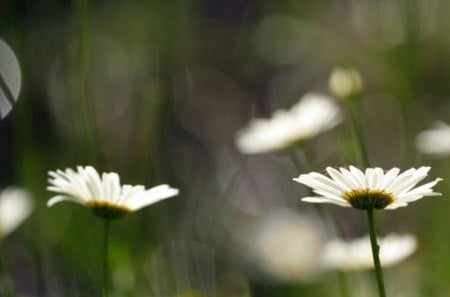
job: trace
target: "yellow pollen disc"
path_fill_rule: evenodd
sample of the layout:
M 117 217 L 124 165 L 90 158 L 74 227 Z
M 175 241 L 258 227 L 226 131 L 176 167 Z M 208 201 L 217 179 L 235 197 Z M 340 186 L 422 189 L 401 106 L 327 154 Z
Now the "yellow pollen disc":
M 370 208 L 379 209 L 383 209 L 393 202 L 395 198 L 392 194 L 383 190 L 365 189 L 353 189 L 355 190 L 348 191 L 344 193 L 342 198 L 350 203 L 352 207 L 359 209 L 366 209 Z
M 105 200 L 92 200 L 88 202 L 87 201 L 86 206 L 92 209 L 96 215 L 97 215 L 103 218 L 110 219 L 115 219 L 119 218 L 128 213 L 132 211 L 132 210 L 124 206 L 118 205 Z

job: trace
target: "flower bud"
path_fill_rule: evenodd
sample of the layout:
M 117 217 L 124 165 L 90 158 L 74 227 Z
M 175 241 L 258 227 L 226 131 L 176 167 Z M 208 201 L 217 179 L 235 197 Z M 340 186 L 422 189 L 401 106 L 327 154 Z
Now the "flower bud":
M 363 88 L 363 84 L 361 76 L 359 72 L 355 68 L 347 67 L 336 67 L 332 72 L 329 79 L 329 89 L 332 95 L 343 100 L 347 100 L 352 98 L 361 94 Z

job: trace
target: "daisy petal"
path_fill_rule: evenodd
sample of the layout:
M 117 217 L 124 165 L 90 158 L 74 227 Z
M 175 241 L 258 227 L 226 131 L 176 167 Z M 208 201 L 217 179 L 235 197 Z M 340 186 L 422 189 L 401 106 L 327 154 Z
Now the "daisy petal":
M 57 195 L 59 196 L 55 196 L 49 200 L 48 199 L 47 206 L 50 207 L 60 202 L 65 201 L 71 201 L 80 204 L 85 204 L 79 199 L 77 199 L 73 197 L 67 196 Z
M 335 204 L 346 207 L 349 207 L 350 205 L 345 203 L 334 200 L 321 197 L 305 197 L 301 199 L 301 200 L 305 202 L 318 203 L 328 203 Z

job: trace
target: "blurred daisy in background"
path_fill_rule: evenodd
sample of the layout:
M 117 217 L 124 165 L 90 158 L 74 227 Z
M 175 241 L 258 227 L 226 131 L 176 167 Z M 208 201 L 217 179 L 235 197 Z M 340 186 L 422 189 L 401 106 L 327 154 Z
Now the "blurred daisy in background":
M 31 213 L 33 209 L 33 200 L 29 192 L 23 189 L 14 187 L 9 187 L 0 192 L 0 236 L 3 237 L 7 235 L 16 229 Z
M 283 281 L 306 281 L 311 279 L 321 271 L 320 263 L 324 241 L 321 230 L 318 223 L 311 219 L 300 216 L 296 213 L 287 209 L 279 209 L 265 217 L 252 231 L 248 238 L 250 244 L 249 257 L 253 260 L 253 264 L 267 274 L 275 279 Z
M 336 126 L 342 119 L 340 108 L 332 99 L 326 96 L 312 93 L 309 93 L 302 97 L 300 101 L 287 111 L 283 110 L 276 111 L 271 119 L 254 119 L 249 123 L 247 127 L 237 133 L 236 138 L 236 145 L 241 152 L 249 154 L 270 152 L 282 149 L 294 144 L 302 142 Z
M 417 187 L 415 187 L 420 181 L 427 177 L 430 167 L 411 168 L 400 174 L 400 169 L 394 168 L 386 172 L 379 168 L 367 168 L 364 172 L 351 165 L 349 169 L 343 168 L 335 169 L 328 166 L 326 170 L 329 176 L 314 172 L 300 175 L 298 178 L 294 178 L 294 181 L 301 183 L 313 189 L 313 192 L 320 196 L 302 198 L 302 201 L 316 203 L 330 203 L 348 207 L 352 207 L 360 209 L 367 209 L 371 208 L 380 209 L 394 209 L 405 206 L 409 203 L 420 199 L 426 196 L 436 196 L 442 194 L 433 192 L 432 188 L 442 179 L 438 178 L 433 181 Z
M 121 185 L 119 175 L 113 172 L 105 173 L 100 177 L 96 169 L 91 166 L 82 167 L 78 166 L 76 171 L 68 167 L 65 171 L 58 170 L 56 171 L 49 171 L 49 185 L 46 189 L 59 194 L 50 199 L 47 204 L 50 207 L 59 202 L 64 201 L 70 201 L 78 203 L 93 209 L 96 214 L 104 218 L 109 219 L 119 218 L 128 213 L 135 211 L 164 199 L 178 195 L 179 191 L 167 185 L 161 185 L 148 189 L 141 185 Z
M 349 241 L 339 240 L 335 240 L 328 242 L 325 246 L 323 254 L 323 265 L 324 269 L 332 269 L 348 271 L 352 271 L 370 269 L 374 268 L 369 234 L 363 237 Z M 379 239 L 380 252 L 379 253 L 381 264 L 385 267 L 390 267 L 401 262 L 413 254 L 417 248 L 417 239 L 412 235 L 407 235 L 390 234 L 387 236 Z
M 363 89 L 363 82 L 360 74 L 355 68 L 349 67 L 336 67 L 330 75 L 328 84 L 330 92 L 336 97 L 345 100 L 357 96 L 361 94 Z
M 441 157 L 450 155 L 450 126 L 443 122 L 436 122 L 433 128 L 422 132 L 417 135 L 416 140 L 416 146 L 418 150 L 422 153 L 430 155 L 436 157 Z

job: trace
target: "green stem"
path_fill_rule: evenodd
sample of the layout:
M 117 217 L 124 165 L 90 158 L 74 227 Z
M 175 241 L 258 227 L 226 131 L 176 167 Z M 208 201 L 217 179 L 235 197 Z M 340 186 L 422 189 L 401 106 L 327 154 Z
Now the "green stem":
M 92 61 L 91 50 L 91 21 L 89 5 L 91 0 L 72 0 L 76 16 L 77 36 L 79 41 L 78 48 L 74 62 L 75 87 L 74 92 L 77 102 L 77 109 L 79 121 L 79 126 L 82 132 L 88 155 L 87 156 L 91 162 L 98 163 L 101 161 L 98 151 L 98 129 L 96 124 L 95 103 L 92 95 L 91 76 L 91 65 Z
M 4 259 L 3 254 L 0 257 L 0 271 L 1 269 L 0 276 L 0 283 L 1 291 L 0 289 L 1 294 L 0 296 L 3 296 L 8 297 L 13 296 L 13 290 L 11 282 L 10 284 L 10 279 L 7 272 L 5 263 Z
M 385 297 L 386 295 L 384 285 L 383 275 L 382 268 L 380 263 L 379 254 L 379 246 L 377 242 L 377 240 L 374 222 L 373 208 L 368 208 L 367 211 L 367 215 L 369 230 L 371 246 L 373 259 L 375 267 L 375 272 L 377 280 L 379 295 L 381 297 Z
M 299 147 L 297 151 L 292 154 L 292 157 L 294 164 L 302 169 L 306 172 L 311 172 L 312 170 L 312 166 L 307 156 L 306 155 L 304 150 L 303 147 Z
M 348 297 L 352 296 L 351 293 L 348 281 L 347 274 L 343 272 L 338 272 L 338 279 L 339 287 L 341 294 L 342 297 Z
M 350 114 L 352 129 L 353 134 L 358 144 L 360 152 L 360 156 L 363 166 L 368 167 L 370 162 L 369 161 L 368 155 L 363 133 L 361 121 L 360 114 L 359 102 L 348 102 L 348 110 Z
M 110 223 L 110 219 L 103 219 L 103 234 L 102 251 L 103 261 L 102 265 L 103 279 L 103 297 L 108 297 L 109 295 L 110 283 L 110 274 L 108 258 L 109 250 L 109 235 Z

